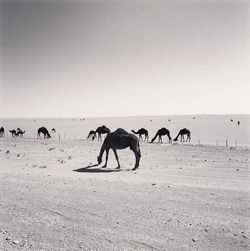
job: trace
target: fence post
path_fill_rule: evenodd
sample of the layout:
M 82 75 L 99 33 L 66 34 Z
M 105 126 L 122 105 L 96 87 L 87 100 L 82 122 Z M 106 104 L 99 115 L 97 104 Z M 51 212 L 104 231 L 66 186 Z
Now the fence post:
M 198 142 L 200 148 L 200 139 Z
M 228 140 L 226 140 L 226 147 L 228 147 Z

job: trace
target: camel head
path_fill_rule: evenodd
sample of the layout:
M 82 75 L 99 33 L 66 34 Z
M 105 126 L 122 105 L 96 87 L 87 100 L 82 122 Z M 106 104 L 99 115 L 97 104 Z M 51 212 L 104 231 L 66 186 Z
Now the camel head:
M 99 165 L 102 163 L 102 159 L 99 155 L 97 158 L 98 164 Z

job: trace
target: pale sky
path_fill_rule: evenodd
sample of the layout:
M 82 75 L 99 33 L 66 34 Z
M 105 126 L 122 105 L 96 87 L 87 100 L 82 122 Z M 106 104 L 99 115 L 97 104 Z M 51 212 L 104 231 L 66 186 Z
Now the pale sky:
M 250 40 L 249 25 L 250 1 L 232 0 L 160 0 L 128 0 L 80 0 L 76 1 L 16 0 L 0 0 L 0 117 L 77 117 L 148 115 L 194 114 L 250 113 L 249 52 Z

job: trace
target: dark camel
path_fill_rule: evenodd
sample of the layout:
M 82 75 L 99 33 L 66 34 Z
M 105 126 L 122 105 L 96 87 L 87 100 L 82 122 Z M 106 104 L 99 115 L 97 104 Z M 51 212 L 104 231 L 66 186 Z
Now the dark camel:
M 139 129 L 136 133 L 133 129 L 132 132 L 135 134 L 139 134 L 139 140 L 143 140 L 142 135 L 146 135 L 145 136 L 144 142 L 146 139 L 148 141 L 149 136 L 148 138 L 148 131 L 144 128 Z
M 45 127 L 41 127 L 38 129 L 37 138 L 41 138 L 41 134 L 40 136 L 41 132 L 44 136 L 44 140 L 46 137 L 47 139 L 51 138 L 51 137 L 48 131 Z
M 110 129 L 108 128 L 104 125 L 102 126 L 97 128 L 93 137 L 92 140 L 96 138 L 96 132 L 98 135 L 98 141 L 102 141 L 102 136 L 100 135 L 105 134 L 106 134 L 110 133 Z
M 95 131 L 93 130 L 91 130 L 88 135 L 87 140 L 89 140 L 91 138 L 93 141 L 95 138 Z
M 116 149 L 117 150 L 119 150 L 124 149 L 128 147 L 134 152 L 136 160 L 134 168 L 131 170 L 136 170 L 139 166 L 141 155 L 139 144 L 139 140 L 136 136 L 131 133 L 129 133 L 123 129 L 120 128 L 115 131 L 108 134 L 107 135 L 102 145 L 99 156 L 97 157 L 98 163 L 98 165 L 102 163 L 102 157 L 105 150 L 106 152 L 106 158 L 105 165 L 102 167 L 104 168 L 107 166 L 109 150 L 112 149 L 116 158 L 118 165 L 117 169 L 120 169 L 120 165 L 117 153 Z
M 159 129 L 154 137 L 151 141 L 151 143 L 153 143 L 157 137 L 158 135 L 159 139 L 158 137 L 158 143 L 162 143 L 163 142 L 162 140 L 162 136 L 163 136 L 167 135 L 169 139 L 169 143 L 173 142 L 172 141 L 172 138 L 171 138 L 169 130 L 163 127 L 164 128 Z
M 17 135 L 17 134 L 16 130 L 12 129 L 14 130 L 9 130 L 9 131 L 12 135 L 12 137 L 16 137 Z
M 0 130 L 0 138 L 4 137 L 5 135 L 5 131 L 3 127 L 1 127 Z
M 190 143 L 191 138 L 191 134 L 189 130 L 185 128 L 184 128 L 180 130 L 178 134 L 174 140 L 174 141 L 178 141 L 178 137 L 181 136 L 181 138 L 180 142 L 185 141 L 184 136 L 185 135 L 187 135 L 186 143 L 188 140 Z
M 16 136 L 21 136 L 22 137 L 25 133 L 25 129 L 23 132 L 19 127 L 16 134 Z

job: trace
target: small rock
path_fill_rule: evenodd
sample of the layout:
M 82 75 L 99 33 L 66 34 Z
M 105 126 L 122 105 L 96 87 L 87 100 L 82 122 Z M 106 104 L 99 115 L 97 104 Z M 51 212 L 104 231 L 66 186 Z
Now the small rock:
M 66 162 L 63 160 L 60 161 L 61 165 L 62 164 Z
M 45 165 L 40 165 L 39 168 L 47 168 L 47 166 Z
M 8 150 L 7 149 L 6 154 L 9 154 L 11 152 Z
M 237 168 L 236 171 L 239 171 L 241 169 Z
M 157 183 L 153 183 L 152 186 L 155 186 L 156 184 Z
M 72 158 L 72 156 L 69 156 L 68 159 L 71 160 Z
M 192 240 L 193 242 L 197 242 L 198 240 L 194 238 Z
M 56 148 L 49 148 L 49 151 L 51 151 L 55 149 Z
M 20 243 L 19 242 L 18 240 L 14 240 L 12 243 L 16 245 Z
M 10 241 L 11 240 L 10 237 L 6 237 L 6 239 L 4 240 Z
M 20 153 L 19 154 L 18 152 L 17 157 L 20 157 Z

